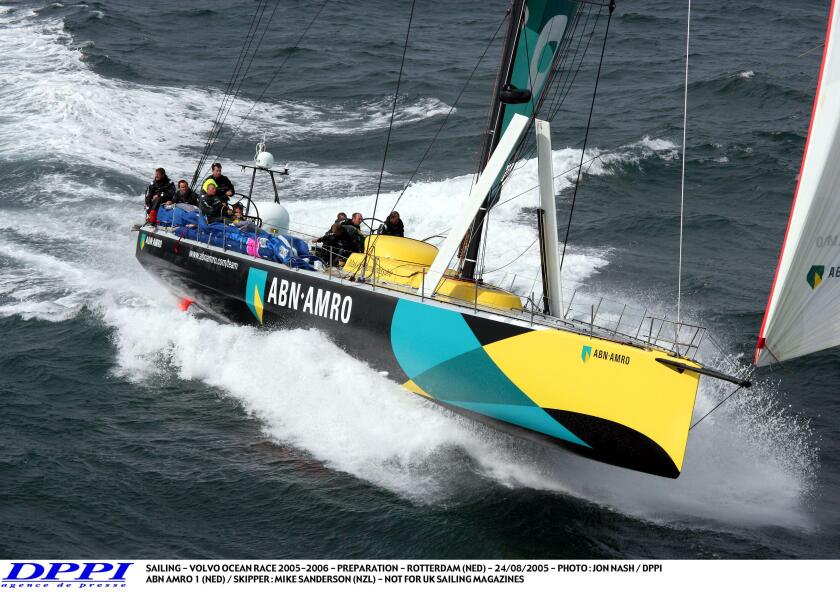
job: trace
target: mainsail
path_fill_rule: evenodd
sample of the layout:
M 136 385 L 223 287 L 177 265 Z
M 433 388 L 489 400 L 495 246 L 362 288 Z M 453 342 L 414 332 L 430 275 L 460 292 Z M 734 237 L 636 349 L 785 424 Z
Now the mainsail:
M 840 41 L 837 37 L 840 15 L 832 2 L 819 80 L 798 183 L 776 274 L 758 340 L 755 361 L 759 367 L 840 345 Z
M 491 106 L 490 119 L 481 156 L 481 170 L 485 166 L 514 116 L 518 114 L 531 118 L 536 115 L 550 85 L 552 77 L 566 44 L 571 26 L 579 14 L 580 0 L 514 0 L 510 13 L 510 23 Z M 487 209 L 497 195 L 498 187 L 490 195 L 475 219 L 469 237 L 461 277 L 473 278 L 481 237 L 481 229 Z

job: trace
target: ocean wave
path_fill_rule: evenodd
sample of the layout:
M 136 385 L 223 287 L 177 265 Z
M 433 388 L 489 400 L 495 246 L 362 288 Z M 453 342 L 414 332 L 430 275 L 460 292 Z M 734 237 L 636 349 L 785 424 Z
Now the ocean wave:
M 0 133 L 0 158 L 14 160 L 21 157 L 54 158 L 127 172 L 145 178 L 153 168 L 163 163 L 186 170 L 194 166 L 196 155 L 186 157 L 203 144 L 218 107 L 221 94 L 208 89 L 157 87 L 104 78 L 90 70 L 81 53 L 64 30 L 59 18 L 35 18 L 35 12 L 23 13 L 9 9 L 0 13 L 0 23 L 5 33 L 0 39 L 0 51 L 8 58 L 0 64 L 0 76 L 14 82 L 0 87 L 0 102 L 7 116 Z M 353 107 L 286 102 L 255 102 L 241 99 L 234 103 L 227 120 L 226 134 L 238 128 L 243 137 L 261 137 L 265 132 L 270 141 L 283 142 L 290 138 L 352 134 L 386 128 L 389 120 L 388 99 Z M 401 126 L 448 112 L 449 106 L 434 98 L 422 97 L 400 104 L 395 120 Z M 219 150 L 228 136 L 223 135 Z
M 689 92 L 696 100 L 706 94 L 727 96 L 734 95 L 762 102 L 752 105 L 755 107 L 772 105 L 807 104 L 813 96 L 789 85 L 786 81 L 768 76 L 755 76 L 755 71 L 748 70 L 733 74 L 720 74 L 714 77 L 689 82 Z

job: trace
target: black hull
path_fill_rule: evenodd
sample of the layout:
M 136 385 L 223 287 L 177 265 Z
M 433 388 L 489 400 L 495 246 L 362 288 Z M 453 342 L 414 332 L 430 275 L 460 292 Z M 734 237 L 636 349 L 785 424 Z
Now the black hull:
M 394 326 L 399 307 L 422 307 L 447 316 L 445 323 L 457 322 L 468 337 L 452 336 L 452 340 L 472 338 L 481 348 L 533 332 L 530 327 L 483 317 L 463 308 L 436 305 L 413 296 L 328 277 L 322 273 L 296 270 L 256 258 L 178 238 L 166 232 L 141 230 L 136 249 L 137 260 L 151 273 L 159 278 L 178 296 L 195 302 L 201 309 L 221 319 L 237 323 L 285 329 L 318 328 L 343 349 L 400 384 L 459 413 L 515 435 L 558 446 L 595 460 L 675 479 L 681 471 L 668 453 L 650 437 L 610 420 L 570 411 L 538 406 L 531 401 L 514 401 L 515 411 L 527 410 L 526 419 L 483 411 L 487 405 L 510 404 L 503 393 L 511 390 L 510 381 L 494 365 L 485 377 L 479 371 L 468 377 L 454 361 L 482 355 L 471 352 L 447 354 L 438 351 L 420 352 L 419 357 L 438 357 L 442 363 L 430 369 L 412 370 L 418 362 L 413 347 L 422 348 L 422 340 L 412 336 L 408 345 L 401 335 L 406 321 Z M 440 330 L 444 338 L 436 349 L 449 349 L 448 325 Z M 447 393 L 450 383 L 453 391 L 469 390 L 472 394 L 451 398 Z M 487 368 L 487 360 L 475 358 L 469 367 Z M 443 368 L 452 365 L 442 380 L 436 368 Z M 424 321 L 419 317 L 416 329 L 422 333 Z M 537 423 L 529 418 L 543 412 Z

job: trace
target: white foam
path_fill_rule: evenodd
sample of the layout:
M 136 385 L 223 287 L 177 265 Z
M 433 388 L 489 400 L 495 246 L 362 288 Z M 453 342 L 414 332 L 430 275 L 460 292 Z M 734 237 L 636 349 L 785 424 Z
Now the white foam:
M 816 451 L 808 441 L 809 430 L 800 420 L 779 408 L 772 387 L 758 385 L 738 400 L 730 401 L 691 431 L 682 475 L 676 480 L 656 478 L 571 458 L 562 463 L 562 472 L 556 467 L 552 471 L 563 485 L 562 490 L 644 519 L 662 523 L 704 523 L 723 529 L 770 524 L 799 529 L 811 529 L 817 525 L 807 509 L 807 500 L 815 481 Z M 731 391 L 705 379 L 701 384 L 695 421 L 724 396 L 720 391 Z M 748 413 L 738 408 L 746 401 L 751 401 Z M 574 473 L 573 481 L 565 476 Z
M 538 202 L 536 158 L 519 164 L 505 185 L 498 205 L 493 209 L 489 224 L 485 263 L 488 270 L 500 270 L 486 275 L 488 280 L 509 287 L 512 283 L 518 291 L 528 294 L 532 288 L 538 294 L 542 288 L 533 282 L 538 277 L 539 263 L 535 214 L 523 214 L 523 208 L 537 208 Z M 471 174 L 441 180 L 417 182 L 410 185 L 397 205 L 409 235 L 421 239 L 447 233 L 459 206 L 469 193 L 473 180 Z M 293 201 L 287 203 L 293 226 L 317 236 L 325 232 L 339 210 L 351 215 L 353 211 L 360 211 L 367 217 L 373 214 L 376 194 L 349 196 L 343 199 L 330 198 Z M 584 250 L 570 246 L 563 272 L 564 286 L 571 292 L 584 280 L 608 264 L 609 248 Z M 555 181 L 555 188 L 558 193 L 574 182 L 573 170 L 580 160 L 580 150 L 562 149 L 552 152 L 554 168 L 559 177 Z M 609 165 L 636 157 L 618 155 L 594 150 L 586 154 L 585 161 L 599 155 L 603 156 L 586 165 L 588 173 L 594 175 L 611 174 Z M 389 191 L 379 195 L 376 217 L 383 220 L 396 204 L 400 191 Z
M 221 93 L 210 89 L 159 87 L 103 78 L 89 69 L 59 19 L 33 19 L 34 12 L 25 12 L 8 8 L 0 11 L 0 52 L 6 57 L 0 64 L 0 78 L 16 82 L 0 86 L 0 102 L 4 107 L 4 124 L 0 129 L 0 157 L 14 159 L 22 156 L 47 161 L 58 158 L 71 163 L 84 163 L 147 178 L 154 167 L 164 164 L 175 178 L 194 168 L 196 158 L 190 147 L 202 145 L 217 111 Z M 316 134 L 353 134 L 359 129 L 372 130 L 387 127 L 390 111 L 385 100 L 363 105 L 356 111 L 341 106 L 279 102 L 256 104 L 240 99 L 235 102 L 227 121 L 229 126 L 238 127 L 242 116 L 252 111 L 253 117 L 242 126 L 240 138 L 258 138 L 268 130 L 270 141 Z M 401 107 L 395 122 L 399 125 L 408 124 L 449 111 L 448 106 L 434 98 L 423 98 Z

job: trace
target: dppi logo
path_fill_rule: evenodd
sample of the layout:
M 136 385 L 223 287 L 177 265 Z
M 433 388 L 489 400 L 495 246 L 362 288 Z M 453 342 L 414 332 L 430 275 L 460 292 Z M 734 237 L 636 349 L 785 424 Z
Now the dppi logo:
M 806 276 L 806 280 L 812 289 L 816 289 L 822 281 L 824 276 L 825 268 L 823 265 L 813 265 L 808 272 Z
M 49 562 L 43 564 L 39 562 L 13 562 L 11 569 L 0 586 L 5 587 L 46 587 L 49 582 L 60 582 L 59 587 L 71 587 L 74 583 L 80 588 L 97 588 L 120 587 L 125 586 L 125 573 L 133 563 L 129 562 L 123 563 L 83 562 L 79 563 L 67 562 Z
M 591 357 L 592 353 L 592 347 L 587 345 L 584 345 L 581 352 L 581 357 L 583 362 L 586 363 L 589 358 Z

